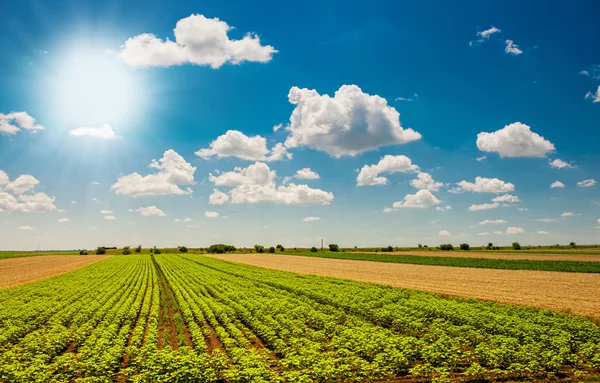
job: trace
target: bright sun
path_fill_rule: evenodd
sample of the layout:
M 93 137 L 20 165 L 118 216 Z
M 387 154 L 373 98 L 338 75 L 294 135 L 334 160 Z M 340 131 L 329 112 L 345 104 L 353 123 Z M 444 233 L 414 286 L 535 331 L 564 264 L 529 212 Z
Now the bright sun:
M 60 119 L 71 125 L 82 126 L 100 125 L 107 123 L 118 129 L 127 123 L 136 112 L 140 105 L 142 95 L 140 82 L 134 70 L 128 67 L 110 53 L 85 50 L 73 50 L 71 54 L 66 54 L 62 62 L 58 63 L 52 79 L 53 89 L 50 93 L 57 113 Z

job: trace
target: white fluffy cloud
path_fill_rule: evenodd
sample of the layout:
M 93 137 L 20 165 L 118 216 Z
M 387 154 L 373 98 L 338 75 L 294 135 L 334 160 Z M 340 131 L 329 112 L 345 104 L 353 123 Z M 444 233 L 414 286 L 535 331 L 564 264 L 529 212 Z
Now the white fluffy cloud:
M 449 231 L 445 230 L 443 230 L 439 232 L 439 236 L 450 236 L 452 235 Z
M 56 221 L 59 223 L 65 223 L 69 222 L 69 219 L 67 218 L 61 218 Z
M 600 87 L 599 85 L 595 93 L 588 91 L 585 96 L 586 99 L 592 99 L 594 103 L 596 103 L 600 102 Z M 1 133 L 1 128 L 0 131 Z
M 205 211 L 205 217 L 208 218 L 218 218 L 220 213 L 216 212 Z
M 594 186 L 597 182 L 596 180 L 592 179 L 588 179 L 583 181 L 577 182 L 577 186 L 582 187 L 589 187 Z
M 554 145 L 543 137 L 536 133 L 532 132 L 529 126 L 519 122 L 515 122 L 497 131 L 491 133 L 483 132 L 479 133 L 477 137 L 477 146 L 481 151 L 488 152 L 497 152 L 502 157 L 543 157 L 555 150 Z
M 479 222 L 479 225 L 494 224 L 498 224 L 507 223 L 507 221 L 505 220 L 499 219 L 497 220 L 486 220 Z
M 513 40 L 508 39 L 504 42 L 506 43 L 505 51 L 507 54 L 518 55 L 522 54 L 523 53 L 522 51 L 517 44 L 515 44 Z
M 441 182 L 435 182 L 431 175 L 428 173 L 423 172 L 419 172 L 416 179 L 411 180 L 410 185 L 418 189 L 426 189 L 430 191 L 440 191 L 438 190 L 445 185 Z
M 385 185 L 389 179 L 379 175 L 382 173 L 413 172 L 419 169 L 418 165 L 413 164 L 410 158 L 404 155 L 399 155 L 395 156 L 391 155 L 383 156 L 378 163 L 373 165 L 364 165 L 357 177 L 357 186 L 362 186 Z
M 141 207 L 136 210 L 136 211 L 140 213 L 141 216 L 166 216 L 166 214 L 160 209 L 155 206 L 150 206 L 146 207 Z
M 208 18 L 197 13 L 178 21 L 174 30 L 175 41 L 161 39 L 152 34 L 144 33 L 128 39 L 122 46 L 118 56 L 128 65 L 136 67 L 167 67 L 175 65 L 191 64 L 210 67 L 217 69 L 226 63 L 239 64 L 246 61 L 253 62 L 269 62 L 277 51 L 270 45 L 261 45 L 260 39 L 257 35 L 250 33 L 246 34 L 241 40 L 233 40 L 228 37 L 228 33 L 233 27 L 217 18 Z
M 565 168 L 573 168 L 574 166 L 562 160 L 557 158 L 549 162 L 549 163 L 551 167 L 560 169 Z
M 175 219 L 174 221 L 175 223 L 184 222 L 184 223 L 193 222 L 193 219 L 188 217 L 189 218 L 181 219 Z
M 288 153 L 286 148 L 280 143 L 276 144 L 270 152 L 267 147 L 266 139 L 258 135 L 251 137 L 246 136 L 242 132 L 234 130 L 229 130 L 219 137 L 209 145 L 209 148 L 198 150 L 195 154 L 200 157 L 206 159 L 213 157 L 221 158 L 230 157 L 237 157 L 245 160 L 258 161 L 275 161 L 292 158 L 292 154 Z
M 301 179 L 318 179 L 321 177 L 317 173 L 313 171 L 309 168 L 304 168 L 297 171 L 295 176 L 294 177 L 294 178 Z
M 23 225 L 25 226 L 19 226 L 18 229 L 20 231 L 30 231 L 34 230 L 34 227 L 27 225 Z
M 473 192 L 500 193 L 504 193 L 514 191 L 514 186 L 512 183 L 508 183 L 499 179 L 495 178 L 476 177 L 474 184 L 465 180 L 457 183 L 458 187 L 449 191 L 456 192 L 465 191 L 469 192 Z
M 39 184 L 39 181 L 34 177 L 30 175 L 21 175 L 13 181 L 5 184 L 4 189 L 6 191 L 10 191 L 17 195 L 19 195 L 32 190 Z
M 84 136 L 101 139 L 112 140 L 119 138 L 114 131 L 110 125 L 106 124 L 99 128 L 89 127 L 82 127 L 74 129 L 69 131 L 69 134 L 74 137 L 84 137 Z
M 519 198 L 510 194 L 504 194 L 506 195 L 499 196 L 492 199 L 492 202 L 497 202 L 512 203 L 516 203 L 520 202 Z
M 541 231 L 537 231 L 537 234 L 542 235 L 547 235 L 551 234 L 549 232 L 540 230 Z
M 102 209 L 100 211 L 101 214 L 106 215 L 113 214 L 114 212 L 110 210 Z
M 565 186 L 562 182 L 558 181 L 553 182 L 550 186 L 550 188 L 564 188 Z
M 58 210 L 54 204 L 55 197 L 49 196 L 42 192 L 31 194 L 23 194 L 29 192 L 33 192 L 35 186 L 40 183 L 36 178 L 30 175 L 21 175 L 11 182 L 6 173 L 0 170 L 0 212 L 25 212 L 23 213 L 53 211 Z
M 307 222 L 320 221 L 321 219 L 320 217 L 308 216 L 302 219 L 303 222 Z
M 23 130 L 29 131 L 34 133 L 37 131 L 46 129 L 44 127 L 36 123 L 36 120 L 27 113 L 25 112 L 11 112 L 7 114 L 0 113 L 0 134 L 10 135 L 14 135 Z
M 440 206 L 436 207 L 436 211 L 443 211 L 452 210 L 452 206 L 448 205 L 444 205 L 446 206 Z
M 384 146 L 405 143 L 420 139 L 421 135 L 410 128 L 405 130 L 400 123 L 400 116 L 396 109 L 387 105 L 387 101 L 380 96 L 365 94 L 357 85 L 342 85 L 333 97 L 326 95 L 320 95 L 316 90 L 302 89 L 295 87 L 291 88 L 288 95 L 289 102 L 296 106 L 290 118 L 290 125 L 286 128 L 290 133 L 284 145 L 289 148 L 304 146 L 323 151 L 334 157 L 352 156 Z
M 118 194 L 122 194 L 134 197 L 145 196 L 176 195 L 191 194 L 192 192 L 189 187 L 185 190 L 181 189 L 178 185 L 193 185 L 196 168 L 186 161 L 178 154 L 171 149 L 164 152 L 163 157 L 158 161 L 153 160 L 149 167 L 151 168 L 158 169 L 158 172 L 145 176 L 135 173 L 120 177 L 110 188 Z
M 249 204 L 265 202 L 269 202 L 288 205 L 299 205 L 303 206 L 310 205 L 329 204 L 333 201 L 334 197 L 332 193 L 317 189 L 310 188 L 308 185 L 297 185 L 293 183 L 277 186 L 275 182 L 276 172 L 270 169 L 268 165 L 259 161 L 245 168 L 236 168 L 232 171 L 226 172 L 219 175 L 209 174 L 209 181 L 216 186 L 223 186 L 232 188 L 228 193 L 229 201 L 234 204 Z M 224 204 L 225 198 L 221 197 Z
M 407 194 L 402 201 L 398 201 L 393 203 L 393 208 L 426 208 L 432 206 L 438 205 L 442 202 L 433 195 L 430 191 L 425 189 L 421 189 L 414 194 Z
M 111 221 L 116 220 L 116 217 L 111 215 L 110 215 L 104 217 L 106 221 L 107 220 Z
M 508 227 L 505 233 L 505 234 L 509 235 L 520 234 L 525 232 L 525 230 L 523 228 L 519 227 Z
M 493 26 L 491 26 L 491 27 L 485 30 L 477 32 L 477 39 L 469 42 L 469 46 L 479 45 L 489 39 L 489 37 L 493 34 L 501 32 L 501 30 Z
M 217 189 L 213 189 L 213 193 L 209 196 L 209 204 L 214 205 L 220 205 L 224 204 L 229 201 L 229 196 L 225 193 L 224 193 Z
M 499 203 L 496 202 L 494 203 L 474 204 L 469 207 L 468 210 L 471 211 L 477 211 L 494 209 L 499 207 Z

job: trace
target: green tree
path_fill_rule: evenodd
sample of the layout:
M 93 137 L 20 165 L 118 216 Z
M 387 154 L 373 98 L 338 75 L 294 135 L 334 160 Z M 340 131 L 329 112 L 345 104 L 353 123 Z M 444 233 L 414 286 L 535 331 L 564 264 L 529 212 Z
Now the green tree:
M 125 246 L 123 249 L 122 254 L 125 255 L 130 255 L 131 253 L 131 251 L 130 246 Z
M 310 250 L 310 251 L 314 253 L 318 251 L 318 249 L 317 248 L 313 246 Z
M 274 253 L 276 252 L 275 247 L 270 247 L 269 249 L 269 253 Z
M 142 245 L 138 245 L 135 249 L 136 254 L 137 253 L 141 253 L 142 249 Z
M 513 244 L 512 242 L 512 248 L 515 250 L 521 250 L 521 246 L 518 242 L 514 242 Z
M 81 250 L 80 250 L 79 254 L 82 255 L 88 255 L 88 254 L 87 250 L 83 249 Z
M 102 255 L 106 254 L 106 249 L 103 247 L 98 247 L 96 250 L 96 255 Z
M 178 249 L 179 252 L 184 253 L 188 252 L 188 248 L 184 246 L 179 246 Z
M 447 251 L 453 251 L 454 249 L 453 245 L 451 244 L 441 244 L 439 247 L 440 250 Z
M 264 246 L 260 245 L 254 245 L 254 248 L 257 253 L 264 253 Z
M 329 250 L 332 252 L 339 252 L 339 246 L 336 244 L 329 244 Z
M 460 250 L 466 250 L 464 251 L 470 250 L 470 245 L 466 243 L 461 243 L 459 246 Z

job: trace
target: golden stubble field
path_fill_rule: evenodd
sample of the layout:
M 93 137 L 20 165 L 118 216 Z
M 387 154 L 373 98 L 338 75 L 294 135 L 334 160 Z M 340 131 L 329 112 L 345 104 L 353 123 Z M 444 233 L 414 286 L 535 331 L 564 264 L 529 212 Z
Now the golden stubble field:
M 4 259 L 0 260 L 0 288 L 7 288 L 47 278 L 74 270 L 105 259 L 111 256 L 102 256 L 90 255 L 86 256 L 70 255 L 52 255 L 48 256 L 42 256 Z
M 461 258 L 478 258 L 493 259 L 516 260 L 554 261 L 573 261 L 596 262 L 600 262 L 600 255 L 594 254 L 587 255 L 583 254 L 540 254 L 523 252 L 519 253 L 487 252 L 471 252 L 425 251 L 408 251 L 386 252 L 370 252 L 357 252 L 357 254 L 397 255 L 418 256 L 446 257 Z
M 584 315 L 597 321 L 600 321 L 600 274 L 519 270 L 502 270 L 403 264 L 279 255 L 238 254 L 214 255 L 214 258 L 267 268 L 306 274 L 350 279 L 363 282 L 372 282 L 404 288 L 428 291 L 444 295 L 493 301 L 503 303 L 532 306 Z

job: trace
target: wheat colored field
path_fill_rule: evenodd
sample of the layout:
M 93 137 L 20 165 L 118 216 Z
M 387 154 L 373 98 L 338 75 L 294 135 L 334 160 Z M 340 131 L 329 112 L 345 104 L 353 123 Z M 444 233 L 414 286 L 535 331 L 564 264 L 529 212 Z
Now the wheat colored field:
M 44 256 L 21 258 L 15 258 L 0 260 L 0 288 L 7 288 L 51 277 L 80 268 L 107 258 L 109 256 L 89 256 L 67 255 L 52 255 L 50 256 Z
M 404 288 L 423 290 L 445 295 L 486 300 L 504 303 L 532 306 L 545 309 L 549 309 L 584 315 L 597 321 L 600 321 L 600 274 L 515 270 L 502 270 L 401 264 L 279 255 L 237 254 L 213 256 L 220 259 L 268 268 L 305 274 L 343 278 L 364 282 L 372 282 Z
M 566 254 L 539 254 L 522 252 L 524 253 L 478 252 L 465 252 L 423 251 L 408 251 L 386 252 L 370 252 L 356 252 L 361 254 L 396 255 L 429 256 L 465 258 L 480 258 L 493 259 L 516 260 L 556 261 L 577 261 L 600 262 L 600 255 Z

